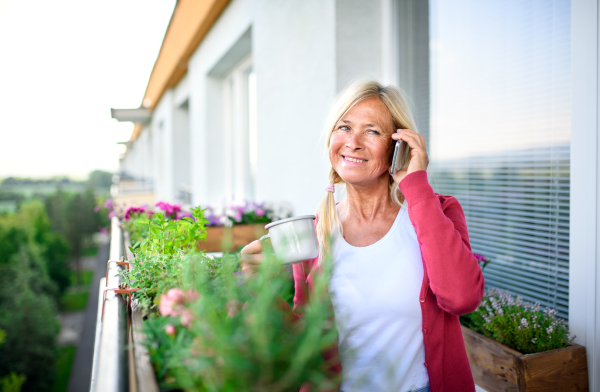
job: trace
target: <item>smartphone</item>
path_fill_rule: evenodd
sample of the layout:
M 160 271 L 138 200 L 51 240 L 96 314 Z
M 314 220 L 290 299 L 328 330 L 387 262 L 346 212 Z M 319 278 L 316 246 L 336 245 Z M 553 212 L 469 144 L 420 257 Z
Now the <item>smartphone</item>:
M 406 142 L 400 140 L 396 142 L 394 149 L 390 171 L 390 175 L 394 175 L 401 169 L 405 159 L 408 150 Z

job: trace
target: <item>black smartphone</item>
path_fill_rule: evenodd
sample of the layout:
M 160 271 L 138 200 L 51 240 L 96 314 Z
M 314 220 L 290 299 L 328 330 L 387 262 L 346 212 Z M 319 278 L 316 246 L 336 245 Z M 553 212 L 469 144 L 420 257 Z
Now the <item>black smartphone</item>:
M 393 154 L 392 161 L 390 169 L 390 175 L 395 175 L 397 171 L 401 169 L 408 151 L 408 146 L 405 141 L 400 140 L 396 142 Z

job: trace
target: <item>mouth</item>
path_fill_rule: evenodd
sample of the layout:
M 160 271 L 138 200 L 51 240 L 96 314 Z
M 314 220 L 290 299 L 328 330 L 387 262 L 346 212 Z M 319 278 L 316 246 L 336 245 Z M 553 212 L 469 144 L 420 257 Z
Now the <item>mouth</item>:
M 368 161 L 364 159 L 363 159 L 346 156 L 342 155 L 342 158 L 346 161 L 356 163 L 363 163 Z

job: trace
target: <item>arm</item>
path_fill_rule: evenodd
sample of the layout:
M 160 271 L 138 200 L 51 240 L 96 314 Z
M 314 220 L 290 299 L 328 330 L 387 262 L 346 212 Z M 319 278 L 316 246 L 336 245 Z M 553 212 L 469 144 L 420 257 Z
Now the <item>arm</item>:
M 423 169 L 412 173 L 403 178 L 399 186 L 407 201 L 409 215 L 417 234 L 431 289 L 437 298 L 438 305 L 445 311 L 456 315 L 468 313 L 474 311 L 480 303 L 483 295 L 484 287 L 484 278 L 480 267 L 471 250 L 464 213 L 459 203 L 455 198 L 448 196 L 442 196 L 440 201 L 427 181 L 427 174 Z

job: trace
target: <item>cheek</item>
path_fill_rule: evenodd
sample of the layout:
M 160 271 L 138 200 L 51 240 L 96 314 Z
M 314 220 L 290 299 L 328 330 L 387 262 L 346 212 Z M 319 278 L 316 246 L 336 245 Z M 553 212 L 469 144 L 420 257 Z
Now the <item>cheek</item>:
M 328 154 L 330 158 L 330 159 L 336 156 L 339 150 L 343 145 L 343 140 L 340 139 L 342 138 L 332 136 L 330 140 L 330 146 L 329 144 Z
M 374 145 L 372 148 L 373 153 L 374 157 L 377 161 L 382 163 L 386 163 L 391 160 L 393 151 L 393 144 L 391 148 L 388 143 L 381 143 L 380 144 Z

